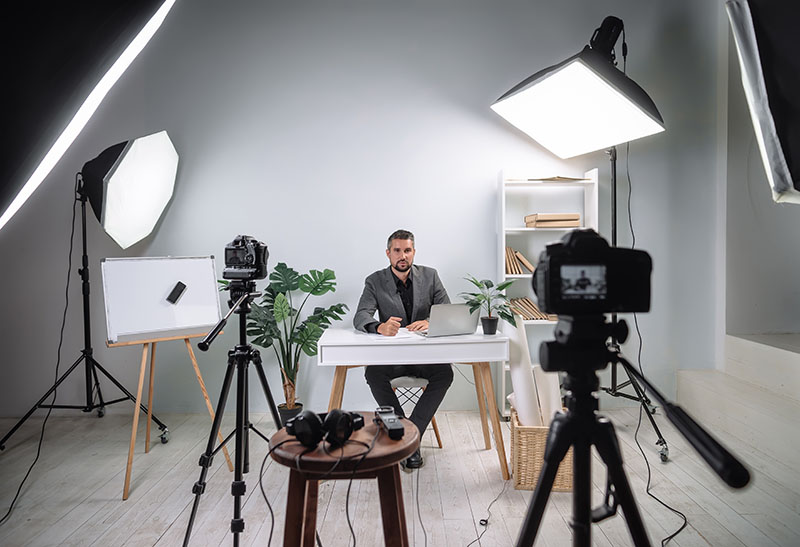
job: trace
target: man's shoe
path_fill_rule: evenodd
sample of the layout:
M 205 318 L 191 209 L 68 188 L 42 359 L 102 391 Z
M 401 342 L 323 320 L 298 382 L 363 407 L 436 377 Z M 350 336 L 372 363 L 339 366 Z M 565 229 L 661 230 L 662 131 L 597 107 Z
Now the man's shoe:
M 423 459 L 418 448 L 414 453 L 405 460 L 405 467 L 408 469 L 415 469 L 423 467 Z

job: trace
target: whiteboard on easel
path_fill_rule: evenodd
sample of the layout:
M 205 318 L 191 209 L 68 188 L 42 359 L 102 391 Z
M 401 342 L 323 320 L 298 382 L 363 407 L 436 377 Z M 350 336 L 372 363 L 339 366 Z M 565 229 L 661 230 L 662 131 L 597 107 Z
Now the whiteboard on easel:
M 214 260 L 213 256 L 203 257 L 156 257 L 134 258 L 108 258 L 101 261 L 107 328 L 107 340 L 109 344 L 202 334 L 208 332 L 220 319 L 220 308 Z M 179 283 L 184 287 L 181 293 Z

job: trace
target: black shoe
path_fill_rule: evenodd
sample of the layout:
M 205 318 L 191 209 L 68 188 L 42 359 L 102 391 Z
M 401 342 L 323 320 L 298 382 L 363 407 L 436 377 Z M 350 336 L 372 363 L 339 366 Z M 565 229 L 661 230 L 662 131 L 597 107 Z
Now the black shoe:
M 414 453 L 405 460 L 404 464 L 405 468 L 410 469 L 415 469 L 423 467 L 423 459 L 418 448 Z

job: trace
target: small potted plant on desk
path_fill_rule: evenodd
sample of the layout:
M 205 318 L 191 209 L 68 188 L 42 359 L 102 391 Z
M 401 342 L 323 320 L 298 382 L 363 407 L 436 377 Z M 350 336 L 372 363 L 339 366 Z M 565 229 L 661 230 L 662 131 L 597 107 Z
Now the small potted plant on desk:
M 277 405 L 283 424 L 291 417 L 302 411 L 303 405 L 296 401 L 296 385 L 301 355 L 316 356 L 318 352 L 317 344 L 321 336 L 334 320 L 341 320 L 348 307 L 342 303 L 332 305 L 327 308 L 317 307 L 304 320 L 300 320 L 302 310 L 311 296 L 319 296 L 335 291 L 335 273 L 331 270 L 312 270 L 302 275 L 284 263 L 278 263 L 269 276 L 269 283 L 259 304 L 254 301 L 247 325 L 247 334 L 251 336 L 254 344 L 266 348 L 272 347 L 279 363 L 286 404 Z M 295 308 L 296 300 L 300 300 L 299 307 Z
M 508 280 L 496 285 L 489 279 L 480 280 L 469 274 L 465 278 L 477 288 L 479 292 L 464 292 L 459 294 L 470 307 L 470 312 L 483 308 L 487 315 L 481 317 L 483 332 L 490 335 L 496 334 L 499 317 L 514 326 L 514 320 L 507 297 L 503 291 L 512 284 L 514 280 Z

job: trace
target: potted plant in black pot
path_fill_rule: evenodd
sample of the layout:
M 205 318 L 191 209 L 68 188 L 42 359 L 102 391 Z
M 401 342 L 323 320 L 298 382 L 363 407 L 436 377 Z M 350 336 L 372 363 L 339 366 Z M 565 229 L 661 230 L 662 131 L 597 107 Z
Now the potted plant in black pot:
M 334 320 L 341 320 L 348 307 L 342 303 L 332 305 L 327 308 L 317 307 L 302 321 L 301 314 L 310 297 L 335 292 L 335 273 L 331 270 L 313 270 L 301 275 L 284 263 L 278 263 L 269 276 L 269 284 L 264 291 L 260 302 L 253 302 L 247 325 L 247 334 L 252 337 L 252 343 L 265 348 L 273 348 L 279 364 L 286 403 L 277 406 L 283 422 L 302 411 L 303 405 L 296 400 L 296 382 L 302 355 L 316 356 L 318 352 L 317 344 L 322 334 Z
M 464 292 L 459 294 L 470 307 L 470 313 L 482 308 L 486 313 L 481 319 L 484 334 L 496 334 L 498 322 L 501 317 L 511 325 L 515 324 L 508 299 L 504 292 L 515 280 L 508 280 L 496 285 L 489 279 L 480 280 L 469 274 L 465 278 L 477 288 L 479 292 Z

